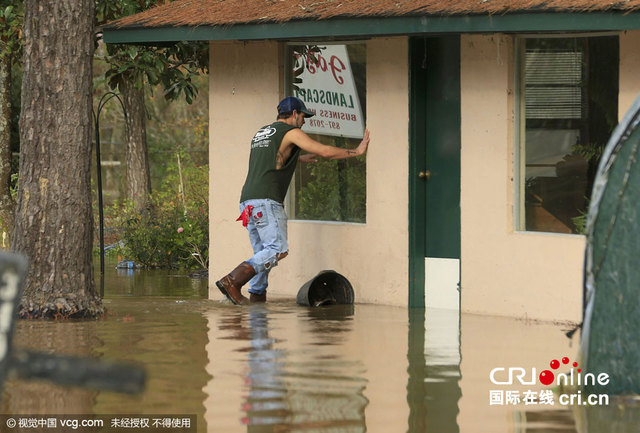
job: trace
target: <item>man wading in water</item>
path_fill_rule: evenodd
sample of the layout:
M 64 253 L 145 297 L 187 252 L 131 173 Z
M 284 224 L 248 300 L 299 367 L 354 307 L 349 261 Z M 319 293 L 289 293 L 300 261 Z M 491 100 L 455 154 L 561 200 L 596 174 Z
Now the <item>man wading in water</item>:
M 241 288 L 250 281 L 250 302 L 265 302 L 269 271 L 288 255 L 287 226 L 287 217 L 284 211 L 283 202 L 294 172 L 298 159 L 303 162 L 316 162 L 315 156 L 330 159 L 342 159 L 364 155 L 369 143 L 369 132 L 365 129 L 364 138 L 356 149 L 344 149 L 319 143 L 311 138 L 300 129 L 307 118 L 314 116 L 314 112 L 308 110 L 300 99 L 288 96 L 279 103 L 277 121 L 260 129 L 252 139 L 248 174 L 241 193 L 240 206 L 241 214 L 239 218 L 248 231 L 254 254 L 251 258 L 239 265 L 215 284 L 221 292 L 237 306 L 247 301 L 241 293 Z M 299 156 L 301 149 L 310 154 Z

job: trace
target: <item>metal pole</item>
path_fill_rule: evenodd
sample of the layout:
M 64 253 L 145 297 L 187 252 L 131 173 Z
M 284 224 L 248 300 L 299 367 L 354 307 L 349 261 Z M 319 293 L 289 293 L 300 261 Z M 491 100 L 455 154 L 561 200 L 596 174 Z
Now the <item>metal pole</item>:
M 110 100 L 114 97 L 118 99 L 122 107 L 125 120 L 127 116 L 126 110 L 124 104 L 119 95 L 113 92 L 108 92 L 102 96 L 98 104 L 97 113 L 94 114 L 95 124 L 96 155 L 97 167 L 98 200 L 99 216 L 100 257 L 100 295 L 102 299 L 104 296 L 104 273 L 105 269 L 104 258 L 104 220 L 103 201 L 102 184 L 101 163 L 100 142 L 99 119 L 102 109 L 106 104 Z
M 104 275 L 104 219 L 103 202 L 102 183 L 101 164 L 100 141 L 99 122 L 100 106 L 95 121 L 96 158 L 97 162 L 97 177 L 98 199 L 99 223 L 100 259 L 100 272 L 101 280 L 100 295 L 102 299 L 104 296 L 104 286 L 102 282 Z

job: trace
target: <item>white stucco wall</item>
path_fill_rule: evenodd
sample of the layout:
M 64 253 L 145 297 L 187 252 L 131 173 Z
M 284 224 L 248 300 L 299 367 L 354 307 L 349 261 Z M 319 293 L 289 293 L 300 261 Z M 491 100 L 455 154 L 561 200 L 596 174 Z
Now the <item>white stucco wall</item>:
M 367 155 L 367 224 L 349 224 L 289 221 L 290 254 L 270 275 L 270 297 L 294 297 L 303 284 L 323 269 L 332 269 L 346 276 L 354 286 L 357 302 L 390 304 L 406 306 L 408 301 L 408 154 L 409 150 L 408 127 L 408 38 L 381 38 L 367 41 L 367 123 L 371 133 L 370 149 Z M 210 93 L 210 296 L 214 300 L 222 297 L 213 283 L 242 261 L 251 257 L 251 249 L 245 229 L 237 222 L 239 194 L 247 171 L 250 139 L 258 128 L 275 119 L 275 108 L 281 97 L 281 56 L 277 42 L 215 42 L 211 44 Z
M 209 164 L 210 278 L 210 297 L 217 299 L 220 294 L 214 283 L 220 277 L 246 258 L 250 246 L 243 228 L 235 220 L 239 213 L 238 206 L 239 196 L 248 165 L 249 145 L 250 139 L 258 128 L 272 120 L 279 96 L 278 48 L 277 42 L 259 42 L 247 44 L 239 42 L 215 42 L 210 45 L 210 88 L 209 97 L 210 129 Z
M 512 36 L 502 35 L 463 35 L 461 39 L 461 212 L 461 305 L 464 312 L 555 320 L 579 321 L 581 317 L 582 267 L 585 239 L 581 236 L 516 231 L 514 221 L 515 190 L 514 171 L 514 53 Z M 408 38 L 375 38 L 367 42 L 367 122 L 373 139 L 367 157 L 367 224 L 349 224 L 289 221 L 290 254 L 271 275 L 270 293 L 272 297 L 294 297 L 300 287 L 320 270 L 333 269 L 345 275 L 356 288 L 356 301 L 406 306 L 408 297 L 408 109 L 409 103 Z M 211 298 L 221 298 L 213 282 L 251 255 L 245 230 L 236 222 L 238 199 L 246 172 L 250 138 L 258 127 L 274 119 L 276 104 L 282 96 L 282 51 L 277 42 L 216 42 L 211 45 L 210 104 L 210 170 Z M 621 33 L 620 117 L 640 91 L 640 82 L 633 73 L 640 68 L 640 56 L 635 49 L 640 41 L 640 32 Z
M 514 180 L 514 54 L 512 37 L 501 35 L 463 35 L 461 40 L 461 306 L 465 312 L 554 320 L 581 321 L 582 297 L 582 269 L 585 240 L 583 236 L 526 232 L 516 232 L 514 222 L 515 185 Z

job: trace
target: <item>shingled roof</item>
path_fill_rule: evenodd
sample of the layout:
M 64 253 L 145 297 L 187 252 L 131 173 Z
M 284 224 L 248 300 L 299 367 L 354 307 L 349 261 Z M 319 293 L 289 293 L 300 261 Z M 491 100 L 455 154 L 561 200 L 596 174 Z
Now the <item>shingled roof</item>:
M 640 11 L 640 0 L 613 1 L 605 0 L 177 0 L 110 23 L 107 27 L 112 29 L 129 28 L 140 28 L 214 26 L 224 26 L 244 24 L 284 23 L 294 21 L 317 21 L 338 18 L 413 17 L 426 16 L 497 15 L 520 13 L 551 12 L 619 12 L 623 13 Z

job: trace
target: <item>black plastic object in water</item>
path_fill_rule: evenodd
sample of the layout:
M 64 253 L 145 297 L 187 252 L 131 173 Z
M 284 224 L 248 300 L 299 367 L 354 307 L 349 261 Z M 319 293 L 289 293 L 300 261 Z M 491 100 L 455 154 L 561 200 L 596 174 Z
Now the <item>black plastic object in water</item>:
M 297 295 L 297 304 L 304 306 L 311 306 L 316 307 L 325 305 L 348 304 L 353 304 L 354 300 L 354 294 L 352 286 L 348 280 L 342 275 L 332 270 L 326 270 L 321 272 L 302 286 Z

